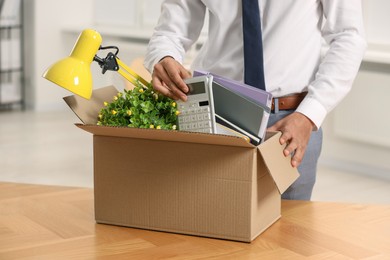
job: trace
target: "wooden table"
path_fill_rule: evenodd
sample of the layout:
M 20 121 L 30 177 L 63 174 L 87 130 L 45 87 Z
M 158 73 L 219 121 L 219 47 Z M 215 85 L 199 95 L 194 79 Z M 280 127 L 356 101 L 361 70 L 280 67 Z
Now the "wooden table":
M 284 201 L 282 205 L 282 218 L 251 243 L 246 243 L 159 232 L 97 224 L 94 220 L 93 205 L 93 189 L 4 183 L 0 183 L 0 259 L 153 259 L 307 259 L 390 259 L 390 206 L 345 204 L 337 203 Z

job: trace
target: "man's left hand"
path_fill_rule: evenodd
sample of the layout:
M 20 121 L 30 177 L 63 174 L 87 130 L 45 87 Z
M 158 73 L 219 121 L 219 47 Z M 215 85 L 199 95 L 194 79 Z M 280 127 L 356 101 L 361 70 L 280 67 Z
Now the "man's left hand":
M 287 144 L 283 152 L 286 157 L 292 154 L 291 163 L 292 167 L 298 167 L 302 160 L 306 150 L 314 125 L 310 119 L 304 115 L 298 112 L 295 112 L 291 114 L 280 120 L 266 130 L 273 131 L 281 131 L 282 134 L 279 141 L 282 145 Z

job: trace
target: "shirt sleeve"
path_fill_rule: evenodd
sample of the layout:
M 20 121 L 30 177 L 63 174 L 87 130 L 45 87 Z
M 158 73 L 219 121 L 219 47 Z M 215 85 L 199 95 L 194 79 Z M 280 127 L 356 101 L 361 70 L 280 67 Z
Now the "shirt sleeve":
M 182 64 L 186 52 L 198 38 L 203 27 L 206 9 L 201 0 L 167 0 L 162 3 L 160 17 L 157 25 L 148 45 L 144 63 L 145 67 L 152 73 L 155 64 L 159 62 L 163 57 L 170 56 Z
M 358 72 L 367 45 L 365 40 L 362 13 L 361 0 L 321 0 L 325 20 L 322 29 L 322 34 L 329 47 L 322 60 L 314 79 L 308 87 L 308 94 L 296 111 L 305 115 L 313 121 L 317 128 L 319 128 L 326 116 L 347 94 L 351 89 L 354 80 Z

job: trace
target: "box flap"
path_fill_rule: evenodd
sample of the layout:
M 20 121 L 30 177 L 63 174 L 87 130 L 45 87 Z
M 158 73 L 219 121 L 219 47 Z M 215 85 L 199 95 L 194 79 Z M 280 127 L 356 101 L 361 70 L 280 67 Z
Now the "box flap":
M 95 135 L 108 136 L 122 137 L 142 139 L 157 140 L 180 142 L 195 143 L 208 144 L 230 146 L 253 148 L 256 147 L 239 137 L 216 134 L 210 134 L 179 131 L 168 130 L 146 129 L 123 127 L 115 127 L 92 125 L 76 124 L 76 126 L 82 129 Z
M 291 166 L 291 157 L 283 157 L 283 150 L 285 146 L 281 145 L 279 141 L 282 132 L 269 132 L 267 141 L 258 146 L 258 150 L 262 157 L 267 168 L 275 183 L 279 190 L 280 194 L 287 190 L 287 189 L 299 176 L 297 169 Z
M 100 88 L 93 91 L 92 95 L 90 100 L 88 100 L 79 96 L 75 95 L 64 97 L 63 99 L 84 124 L 97 124 L 97 117 L 100 111 L 104 106 L 104 102 L 108 102 L 112 101 L 114 96 L 118 94 L 118 90 L 113 86 L 107 86 L 109 87 Z

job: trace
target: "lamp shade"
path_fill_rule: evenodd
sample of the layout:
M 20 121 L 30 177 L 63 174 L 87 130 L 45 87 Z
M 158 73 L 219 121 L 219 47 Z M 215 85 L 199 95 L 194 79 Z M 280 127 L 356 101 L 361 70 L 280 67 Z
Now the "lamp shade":
M 79 36 L 69 57 L 67 57 L 55 63 L 44 72 L 43 77 L 52 82 L 86 99 L 90 99 L 92 92 L 93 81 L 90 67 L 95 55 L 99 49 L 102 41 L 101 35 L 97 32 L 90 29 L 85 29 Z

